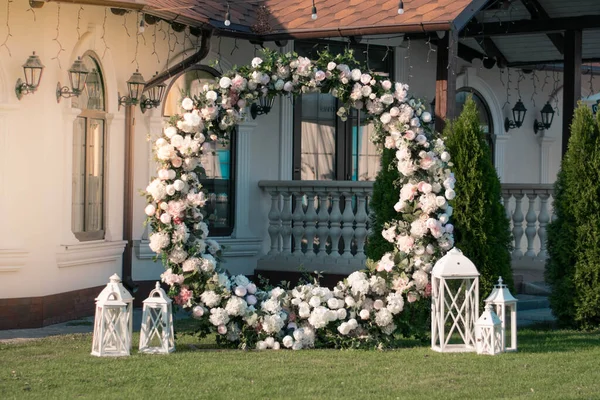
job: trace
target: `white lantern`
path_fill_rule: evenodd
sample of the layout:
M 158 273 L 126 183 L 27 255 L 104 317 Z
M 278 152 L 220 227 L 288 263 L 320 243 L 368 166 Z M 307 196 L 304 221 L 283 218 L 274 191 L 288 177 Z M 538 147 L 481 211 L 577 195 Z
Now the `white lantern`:
M 97 356 L 129 356 L 130 350 L 128 335 L 127 304 L 118 298 L 119 296 L 115 291 L 104 296 L 99 296 L 96 303 L 96 308 L 92 349 L 91 354 Z
M 147 299 L 143 301 L 143 308 L 142 325 L 140 335 L 139 351 L 143 353 L 167 354 L 175 350 L 173 325 L 172 304 L 171 300 L 160 286 L 159 282 L 156 282 L 156 286 Z
M 517 299 L 511 294 L 506 285 L 504 285 L 501 277 L 499 277 L 498 284 L 494 288 L 491 294 L 484 300 L 486 304 L 489 304 L 495 307 L 495 312 L 498 316 L 501 322 L 502 338 L 502 345 L 503 351 L 517 351 Z M 510 317 L 510 347 L 506 347 L 507 325 Z
M 475 325 L 476 333 L 476 346 L 477 354 L 497 355 L 503 351 L 502 346 L 502 338 L 501 323 L 499 318 L 493 310 L 491 305 L 487 304 L 483 313 L 477 321 Z
M 432 284 L 431 345 L 433 350 L 441 352 L 467 352 L 475 350 L 474 331 L 474 325 L 479 315 L 479 274 L 474 264 L 457 248 L 453 248 L 436 263 L 432 271 Z
M 113 293 L 117 295 L 117 300 L 124 302 L 126 305 L 126 312 L 127 332 L 126 337 L 128 350 L 130 350 L 132 346 L 131 342 L 132 340 L 132 333 L 133 301 L 134 299 L 126 288 L 122 285 L 120 277 L 115 273 L 109 278 L 109 282 L 96 299 L 96 301 L 107 299 L 109 295 Z

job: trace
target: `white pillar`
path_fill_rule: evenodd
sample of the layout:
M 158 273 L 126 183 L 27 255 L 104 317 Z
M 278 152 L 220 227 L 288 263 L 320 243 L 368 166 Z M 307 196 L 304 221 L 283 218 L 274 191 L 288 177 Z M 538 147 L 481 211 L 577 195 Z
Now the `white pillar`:
M 509 134 L 502 134 L 500 135 L 494 135 L 494 157 L 496 170 L 501 183 L 504 181 L 505 157 L 508 139 L 509 139 Z
M 538 138 L 538 140 L 540 147 L 540 167 L 539 182 L 543 184 L 544 183 L 550 183 L 548 175 L 549 166 L 550 158 L 550 150 L 554 141 L 557 140 L 553 137 L 549 137 L 544 135 L 545 132 L 543 131 Z
M 280 131 L 279 154 L 279 180 L 291 180 L 293 176 L 293 111 L 294 113 L 293 98 L 290 96 L 279 96 L 280 108 Z M 286 46 L 282 47 L 279 51 L 284 54 L 294 51 L 294 41 L 289 41 Z
M 235 195 L 236 199 L 235 203 L 234 238 L 246 238 L 255 237 L 250 228 L 250 209 L 248 200 L 250 197 L 250 141 L 254 131 L 257 126 L 256 122 L 244 122 L 238 125 L 236 147 L 236 172 L 235 179 L 236 191 Z

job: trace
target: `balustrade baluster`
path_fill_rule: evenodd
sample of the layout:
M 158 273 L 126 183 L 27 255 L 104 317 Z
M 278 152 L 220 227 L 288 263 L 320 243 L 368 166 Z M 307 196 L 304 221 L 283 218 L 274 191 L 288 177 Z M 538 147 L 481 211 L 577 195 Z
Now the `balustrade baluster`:
M 326 192 L 317 192 L 318 204 L 318 224 L 317 233 L 319 240 L 319 245 L 318 249 L 317 256 L 321 258 L 327 256 L 326 246 L 329 235 L 329 228 L 328 224 L 329 220 L 328 204 L 328 196 Z
M 523 234 L 523 229 L 522 224 L 524 220 L 524 216 L 521 207 L 522 203 L 523 193 L 514 193 L 515 201 L 515 208 L 514 212 L 512 216 L 513 226 L 513 231 L 512 229 L 514 240 L 514 249 L 512 253 L 514 258 L 519 258 L 523 256 L 523 253 L 521 249 L 521 241 Z
M 542 193 L 539 195 L 540 201 L 540 212 L 538 217 L 539 225 L 538 234 L 540 241 L 540 251 L 537 256 L 538 259 L 543 260 L 547 259 L 547 251 L 546 246 L 547 232 L 546 227 L 550 219 L 550 216 L 548 212 L 548 204 L 549 193 Z
M 291 254 L 291 245 L 292 223 L 291 200 L 291 192 L 282 192 L 283 202 L 281 214 L 281 230 L 282 252 L 283 255 L 286 256 Z
M 302 201 L 304 195 L 300 192 L 294 192 L 295 202 L 294 211 L 292 215 L 293 225 L 292 231 L 294 240 L 294 246 L 293 255 L 299 257 L 303 256 L 302 247 L 302 241 L 304 234 L 304 211 Z
M 525 232 L 527 240 L 527 250 L 524 256 L 535 258 L 536 254 L 534 250 L 534 242 L 537 230 L 536 225 L 537 220 L 537 216 L 535 210 L 535 202 L 538 194 L 532 193 L 527 193 L 528 203 L 528 210 L 526 216 L 526 228 Z
M 268 214 L 269 222 L 268 232 L 270 236 L 271 243 L 270 250 L 267 254 L 271 256 L 279 255 L 279 241 L 280 225 L 281 223 L 279 206 L 280 196 L 278 189 L 274 189 L 269 192 L 271 196 L 271 206 L 270 210 Z
M 331 251 L 330 256 L 333 258 L 340 258 L 339 245 L 339 241 L 341 237 L 342 230 L 341 228 L 342 214 L 339 206 L 340 196 L 340 192 L 329 192 L 332 200 L 332 208 L 330 214 L 330 227 L 331 247 Z
M 348 192 L 343 192 L 342 194 L 345 200 L 344 210 L 342 216 L 343 227 L 342 228 L 342 235 L 344 242 L 344 250 L 341 258 L 353 258 L 351 251 L 351 247 L 352 239 L 354 235 L 354 229 L 353 225 L 354 219 L 354 213 L 352 209 L 352 194 Z
M 368 216 L 366 210 L 366 195 L 364 192 L 356 193 L 357 201 L 357 210 L 355 218 L 356 223 L 355 236 L 356 240 L 357 250 L 355 257 L 358 259 L 366 259 L 364 251 L 365 240 L 367 235 L 366 224 Z
M 316 227 L 317 221 L 317 214 L 315 210 L 314 204 L 315 200 L 315 193 L 311 191 L 307 191 L 306 194 L 308 204 L 307 206 L 307 210 L 304 216 L 305 226 L 305 235 L 307 243 L 307 249 L 305 255 L 308 257 L 312 257 L 315 255 L 314 248 L 314 239 L 317 231 Z
M 506 216 L 508 220 L 512 222 L 512 216 L 510 210 L 510 199 L 513 195 L 508 191 L 503 191 L 502 194 L 503 204 L 505 211 Z

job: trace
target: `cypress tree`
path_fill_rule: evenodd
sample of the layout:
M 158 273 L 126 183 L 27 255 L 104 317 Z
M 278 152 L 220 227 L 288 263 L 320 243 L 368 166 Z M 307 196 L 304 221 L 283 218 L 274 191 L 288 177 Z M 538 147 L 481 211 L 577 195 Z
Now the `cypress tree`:
M 456 178 L 455 188 L 457 195 L 451 204 L 454 209 L 450 221 L 454 224 L 455 246 L 476 265 L 480 274 L 480 293 L 483 298 L 489 294 L 500 275 L 510 288 L 513 284 L 511 262 L 512 237 L 509 229 L 510 225 L 501 202 L 501 187 L 499 178 L 492 162 L 490 149 L 480 125 L 478 113 L 475 102 L 469 97 L 458 119 L 446 125 L 444 132 L 444 138 L 453 163 L 452 169 Z
M 600 157 L 600 134 L 599 121 L 595 120 L 589 108 L 580 104 L 575 113 L 567 152 L 564 156 L 555 186 L 554 209 L 557 218 L 548 225 L 548 251 L 549 257 L 546 264 L 546 280 L 552 289 L 550 304 L 554 314 L 561 325 L 589 329 L 600 326 Z

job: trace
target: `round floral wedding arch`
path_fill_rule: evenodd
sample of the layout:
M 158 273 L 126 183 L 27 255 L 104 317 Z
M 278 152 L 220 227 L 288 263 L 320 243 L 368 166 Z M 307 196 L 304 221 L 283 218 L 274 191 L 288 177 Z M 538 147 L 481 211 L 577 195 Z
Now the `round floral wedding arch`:
M 361 70 L 350 51 L 336 56 L 322 52 L 316 62 L 293 53 L 283 54 L 267 51 L 262 58 L 254 58 L 251 64 L 225 74 L 213 84 L 205 86 L 199 95 L 181 100 L 183 113 L 171 118 L 154 147 L 159 174 L 146 188 L 148 203 L 145 210 L 151 227 L 150 248 L 161 257 L 167 271 L 161 275 L 177 305 L 191 309 L 201 335 L 216 331 L 218 343 L 260 349 L 285 347 L 295 349 L 323 346 L 349 347 L 364 344 L 382 346 L 397 329 L 396 319 L 402 313 L 405 303 L 429 297 L 431 291 L 430 272 L 435 261 L 453 246 L 453 226 L 448 222 L 453 210 L 448 201 L 454 198 L 454 178 L 449 168 L 449 156 L 442 140 L 431 130 L 431 116 L 420 101 L 407 96 L 408 86 Z M 207 238 L 209 231 L 202 212 L 206 199 L 198 180 L 203 171 L 200 161 L 204 141 L 227 140 L 237 124 L 244 120 L 246 106 L 263 97 L 299 94 L 313 91 L 330 93 L 344 104 L 337 113 L 344 120 L 350 108 L 364 109 L 375 126 L 374 142 L 397 151 L 393 167 L 400 172 L 398 203 L 394 206 L 398 218 L 388 222 L 383 233 L 385 239 L 395 244 L 395 251 L 386 254 L 367 271 L 354 272 L 332 290 L 309 283 L 290 288 L 277 287 L 262 291 L 243 275 L 229 276 L 218 264 L 220 244 Z

